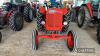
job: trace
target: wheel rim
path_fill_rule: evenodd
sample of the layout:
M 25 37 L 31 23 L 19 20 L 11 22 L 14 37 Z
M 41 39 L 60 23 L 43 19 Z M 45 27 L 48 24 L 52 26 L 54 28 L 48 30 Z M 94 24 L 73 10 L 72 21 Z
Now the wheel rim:
M 32 36 L 32 48 L 35 49 L 35 39 L 34 41 L 35 35 L 35 31 L 33 29 Z
M 68 48 L 73 50 L 74 46 L 74 42 L 73 33 L 70 31 L 67 36 L 67 42 Z
M 37 31 L 33 31 L 32 36 L 32 48 L 35 50 L 37 50 L 38 46 L 38 32 Z

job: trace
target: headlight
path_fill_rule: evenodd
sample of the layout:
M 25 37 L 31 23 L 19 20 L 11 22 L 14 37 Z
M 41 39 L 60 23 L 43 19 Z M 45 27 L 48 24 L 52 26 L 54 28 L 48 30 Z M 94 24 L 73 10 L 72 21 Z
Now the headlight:
M 41 21 L 41 25 L 42 23 L 44 26 L 45 22 L 46 21 Z
M 69 23 L 67 22 L 63 22 L 63 25 L 67 25 Z

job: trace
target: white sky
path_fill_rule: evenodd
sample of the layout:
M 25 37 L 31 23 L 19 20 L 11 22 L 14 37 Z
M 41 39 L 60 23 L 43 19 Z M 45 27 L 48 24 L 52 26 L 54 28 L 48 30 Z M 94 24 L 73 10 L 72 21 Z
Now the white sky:
M 0 0 L 0 7 L 4 2 L 4 0 Z
M 0 0 L 0 6 L 3 5 L 4 2 L 10 2 L 10 0 Z

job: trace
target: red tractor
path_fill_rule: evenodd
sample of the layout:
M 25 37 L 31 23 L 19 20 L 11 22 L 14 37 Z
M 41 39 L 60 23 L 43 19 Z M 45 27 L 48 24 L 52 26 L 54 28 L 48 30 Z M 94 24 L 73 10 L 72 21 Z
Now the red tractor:
M 66 43 L 69 50 L 72 51 L 74 50 L 76 45 L 75 46 L 76 42 L 75 43 L 76 38 L 74 37 L 76 37 L 73 31 L 68 29 L 71 21 L 72 19 L 70 17 L 71 13 L 69 9 L 63 8 L 48 8 L 46 11 L 45 7 L 41 7 L 43 6 L 39 7 L 39 11 L 37 13 L 37 30 L 33 30 L 32 37 L 32 48 L 35 50 L 37 50 L 39 45 L 39 38 L 44 38 L 53 40 L 64 39 L 66 40 Z M 40 34 L 39 36 L 39 32 L 42 32 L 41 36 Z

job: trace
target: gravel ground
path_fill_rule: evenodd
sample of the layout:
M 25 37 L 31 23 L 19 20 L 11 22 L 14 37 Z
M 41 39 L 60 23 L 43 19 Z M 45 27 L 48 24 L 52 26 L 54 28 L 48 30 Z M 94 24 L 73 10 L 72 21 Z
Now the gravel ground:
M 29 23 L 27 23 L 25 22 L 23 30 L 19 31 L 20 32 L 16 32 L 12 31 L 9 27 L 4 28 L 6 29 L 1 30 L 1 31 L 3 35 L 3 39 L 1 44 L 0 42 L 0 56 L 99 56 L 100 54 L 100 47 L 97 43 L 96 38 L 96 29 L 92 28 L 84 29 L 79 29 L 75 23 L 72 23 L 70 28 L 74 30 L 76 32 L 77 38 L 77 48 L 92 48 L 94 49 L 94 53 L 81 53 L 73 52 L 69 52 L 68 48 L 67 48 L 65 43 L 64 40 L 60 39 L 62 40 L 53 41 L 47 40 L 41 41 L 41 43 L 39 49 L 36 51 L 32 50 L 32 37 L 31 39 L 32 30 L 35 29 L 36 25 L 36 23 L 35 22 Z

